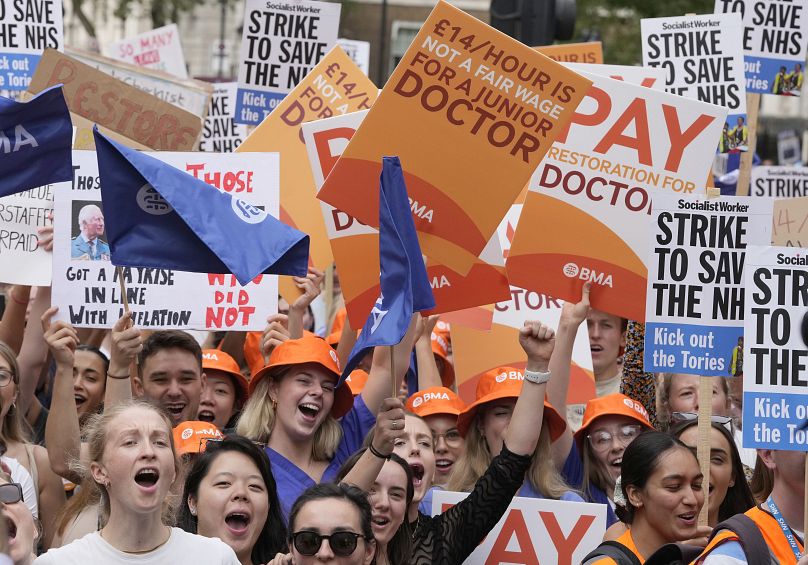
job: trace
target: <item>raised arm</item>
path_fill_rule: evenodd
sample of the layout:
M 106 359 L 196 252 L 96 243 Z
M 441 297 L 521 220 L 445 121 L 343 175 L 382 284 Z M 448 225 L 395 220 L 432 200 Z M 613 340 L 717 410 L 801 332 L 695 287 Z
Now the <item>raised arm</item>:
M 408 329 L 401 342 L 393 347 L 396 374 L 392 376 L 390 358 L 390 347 L 376 347 L 373 354 L 373 360 L 367 381 L 361 395 L 364 402 L 370 412 L 376 416 L 384 399 L 390 397 L 392 390 L 400 390 L 402 380 L 409 367 L 411 354 L 416 335 L 416 327 L 418 314 L 414 314 L 410 321 Z
M 20 386 L 18 402 L 29 423 L 33 424 L 38 416 L 42 407 L 35 395 L 35 392 L 48 356 L 48 345 L 44 338 L 42 323 L 36 323 L 36 320 L 40 320 L 50 305 L 51 294 L 50 287 L 39 287 L 31 307 L 30 318 L 34 323 L 28 323 L 25 329 L 23 341 L 18 360 L 20 368 Z
M 324 273 L 318 270 L 313 267 L 309 267 L 307 277 L 293 277 L 294 282 L 297 287 L 303 293 L 289 306 L 289 322 L 288 329 L 293 340 L 302 337 L 304 329 L 303 319 L 312 301 L 321 294 L 322 282 L 324 278 Z
M 405 435 L 404 427 L 404 406 L 399 398 L 387 398 L 383 402 L 378 414 L 371 444 L 372 448 L 366 450 L 342 482 L 354 485 L 368 492 L 373 485 L 387 458 L 393 451 L 395 441 Z
M 132 398 L 132 378 L 136 378 L 137 369 L 135 363 L 136 356 L 142 350 L 142 338 L 140 330 L 133 325 L 130 317 L 124 314 L 116 322 L 112 329 L 110 362 L 106 380 L 104 403 L 106 409 Z
M 5 343 L 18 355 L 21 349 L 23 339 L 26 313 L 30 297 L 31 286 L 14 285 L 7 288 L 5 310 L 0 321 L 0 341 Z
M 549 401 L 562 417 L 566 419 L 567 411 L 567 398 L 570 380 L 572 358 L 574 343 L 580 324 L 586 320 L 590 305 L 589 298 L 592 283 L 586 282 L 583 287 L 581 301 L 576 304 L 569 302 L 564 302 L 557 332 L 555 349 L 550 364 L 550 370 L 553 376 L 547 387 Z M 562 468 L 569 454 L 573 440 L 572 429 L 567 425 L 562 436 L 552 443 L 552 455 L 557 467 Z
M 81 477 L 70 469 L 70 462 L 79 459 L 83 461 L 86 453 L 82 454 L 78 413 L 76 408 L 73 389 L 73 371 L 75 350 L 79 343 L 78 334 L 71 325 L 63 321 L 51 322 L 53 315 L 58 311 L 58 307 L 51 307 L 42 315 L 41 324 L 45 339 L 56 364 L 56 371 L 52 391 L 51 409 L 46 423 L 45 436 L 51 469 L 57 474 L 76 483 L 81 482 Z
M 431 338 L 433 330 L 438 320 L 438 316 L 434 315 L 427 318 L 421 318 L 418 323 L 423 325 L 423 329 L 419 332 L 419 336 L 416 342 L 415 347 L 418 371 L 418 390 L 424 390 L 431 387 L 443 386 L 441 378 L 432 348 L 432 342 Z M 410 391 L 411 394 L 417 391 Z

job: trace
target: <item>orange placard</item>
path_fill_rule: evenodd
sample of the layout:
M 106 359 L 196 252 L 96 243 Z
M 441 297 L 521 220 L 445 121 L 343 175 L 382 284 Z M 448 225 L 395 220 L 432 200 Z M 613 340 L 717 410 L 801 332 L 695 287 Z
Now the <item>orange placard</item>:
M 310 262 L 322 270 L 332 263 L 331 249 L 320 209 L 320 203 L 315 199 L 316 190 L 301 132 L 301 124 L 313 120 L 325 118 L 369 108 L 378 96 L 377 88 L 345 53 L 340 47 L 336 45 L 309 73 L 278 105 L 235 151 L 238 152 L 279 152 L 281 157 L 280 190 L 280 219 L 310 236 Z M 288 296 L 288 278 L 286 286 L 281 293 Z
M 797 197 L 799 198 L 775 199 L 774 204 L 772 234 L 772 245 L 777 246 L 807 248 L 808 244 L 808 197 Z
M 366 118 L 326 181 L 317 197 L 369 225 L 378 226 L 378 182 L 383 155 L 399 155 L 423 252 L 431 259 L 450 267 L 463 276 L 467 274 L 495 231 L 499 221 L 516 198 L 562 128 L 566 125 L 592 82 L 441 0 L 431 13 Z
M 353 327 L 362 327 L 379 294 L 379 237 L 376 229 L 363 224 L 350 215 L 323 202 L 322 211 L 340 279 L 340 284 L 350 322 Z M 445 313 L 486 304 L 505 299 L 510 295 L 508 282 L 504 272 L 504 261 L 497 238 L 492 238 L 485 250 L 474 262 L 467 275 L 462 275 L 442 264 L 431 260 L 427 261 L 427 272 L 436 302 L 436 308 L 427 314 Z M 360 127 L 368 112 L 356 112 L 347 115 L 309 122 L 303 125 L 302 130 L 310 161 L 315 184 L 319 188 L 340 157 L 343 149 Z
M 573 63 L 603 64 L 602 42 L 596 41 L 594 42 L 571 43 L 545 46 L 533 47 L 539 52 L 547 56 L 556 61 L 562 62 Z

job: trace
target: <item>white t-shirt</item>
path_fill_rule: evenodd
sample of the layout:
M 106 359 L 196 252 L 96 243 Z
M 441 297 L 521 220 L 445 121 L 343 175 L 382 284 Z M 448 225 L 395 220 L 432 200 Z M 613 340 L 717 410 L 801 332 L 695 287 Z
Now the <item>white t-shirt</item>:
M 11 480 L 21 485 L 25 505 L 29 508 L 33 517 L 38 519 L 38 506 L 37 489 L 33 482 L 32 476 L 26 468 L 15 459 L 7 456 L 1 456 L 0 460 L 7 465 L 10 471 Z
M 104 540 L 97 531 L 62 547 L 51 549 L 34 561 L 34 565 L 84 565 L 91 563 L 110 565 L 160 565 L 164 564 L 181 565 L 241 565 L 233 549 L 217 538 L 209 538 L 189 533 L 179 528 L 172 528 L 170 538 L 166 544 L 147 554 L 130 554 L 119 551 Z

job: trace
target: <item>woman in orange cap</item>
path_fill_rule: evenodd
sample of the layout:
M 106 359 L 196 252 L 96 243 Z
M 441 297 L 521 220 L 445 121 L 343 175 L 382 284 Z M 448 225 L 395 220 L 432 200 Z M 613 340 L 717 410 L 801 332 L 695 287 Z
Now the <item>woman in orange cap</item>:
M 324 340 L 307 333 L 301 338 L 288 340 L 274 348 L 265 367 L 255 374 L 250 382 L 250 398 L 242 411 L 236 431 L 254 441 L 265 443 L 277 484 L 283 515 L 287 516 L 295 500 L 308 488 L 320 482 L 334 479 L 341 465 L 359 448 L 375 421 L 379 407 L 390 390 L 389 356 L 388 348 L 378 348 L 370 376 L 361 394 L 354 399 L 349 388 L 339 381 L 341 372 L 336 353 Z M 412 331 L 395 347 L 397 366 L 406 367 L 414 336 Z
M 237 362 L 229 355 L 223 351 L 215 349 L 204 349 L 202 355 L 202 368 L 207 380 L 202 389 L 197 416 L 198 420 L 212 423 L 222 431 L 233 427 L 239 411 L 246 401 L 248 392 L 248 380 L 241 374 Z

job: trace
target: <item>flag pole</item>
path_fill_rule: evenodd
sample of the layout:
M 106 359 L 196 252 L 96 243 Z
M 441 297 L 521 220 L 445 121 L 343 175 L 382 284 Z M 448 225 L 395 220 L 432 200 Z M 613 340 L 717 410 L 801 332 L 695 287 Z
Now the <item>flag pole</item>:
M 398 391 L 396 385 L 397 381 L 394 346 L 389 346 L 390 352 L 391 381 L 391 398 L 396 398 L 398 395 Z
M 127 317 L 130 317 L 130 311 L 126 289 L 124 281 L 122 269 L 119 265 L 116 265 L 116 269 L 119 281 L 120 290 L 122 303 L 124 308 L 124 311 Z M 138 359 L 136 355 L 133 360 L 133 364 L 136 365 L 138 364 Z M 134 374 L 130 366 L 130 376 Z M 129 326 L 130 327 L 128 322 L 127 324 L 127 330 Z M 131 317 L 130 320 L 131 323 Z

